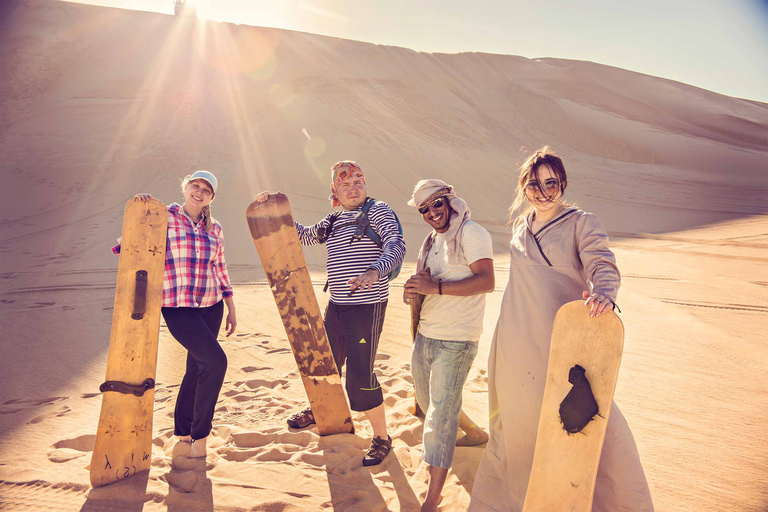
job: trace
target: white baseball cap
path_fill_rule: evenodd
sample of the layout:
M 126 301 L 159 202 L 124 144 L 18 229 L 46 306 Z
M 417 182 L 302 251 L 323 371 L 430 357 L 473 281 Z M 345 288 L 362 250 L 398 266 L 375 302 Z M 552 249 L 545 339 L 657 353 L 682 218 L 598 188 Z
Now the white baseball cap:
M 188 181 L 192 181 L 197 179 L 201 179 L 207 181 L 212 188 L 215 194 L 217 187 L 217 180 L 215 176 L 211 173 L 207 171 L 203 170 L 198 170 L 190 176 Z

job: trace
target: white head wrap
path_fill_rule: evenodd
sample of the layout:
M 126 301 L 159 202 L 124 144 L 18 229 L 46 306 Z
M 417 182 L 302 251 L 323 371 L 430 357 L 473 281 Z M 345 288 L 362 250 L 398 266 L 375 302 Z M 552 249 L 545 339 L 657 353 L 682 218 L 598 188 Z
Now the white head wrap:
M 440 197 L 448 199 L 451 210 L 449 230 L 445 233 L 446 239 L 446 261 L 452 265 L 457 265 L 460 246 L 460 233 L 464 226 L 471 216 L 471 212 L 466 202 L 455 194 L 453 187 L 441 180 L 436 179 L 420 180 L 415 186 L 412 197 L 408 205 L 416 207 Z M 434 234 L 434 232 L 426 239 L 419 254 L 417 271 L 423 269 L 427 254 L 427 244 Z

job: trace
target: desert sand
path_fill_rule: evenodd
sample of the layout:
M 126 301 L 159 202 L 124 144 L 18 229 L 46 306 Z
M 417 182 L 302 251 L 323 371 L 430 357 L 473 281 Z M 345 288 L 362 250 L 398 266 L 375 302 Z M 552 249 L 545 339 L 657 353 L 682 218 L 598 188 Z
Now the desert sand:
M 154 511 L 416 510 L 426 493 L 427 471 L 420 459 L 422 422 L 405 411 L 411 399 L 409 313 L 398 297 L 427 230 L 416 211 L 405 205 L 417 180 L 434 176 L 453 184 L 494 239 L 497 290 L 489 297 L 480 351 L 465 388 L 465 411 L 487 427 L 487 355 L 508 273 L 506 211 L 512 199 L 516 169 L 530 150 L 549 143 L 564 158 L 570 177 L 566 198 L 597 214 L 610 233 L 624 279 L 619 298 L 627 340 L 615 398 L 633 430 L 657 510 L 760 512 L 768 509 L 768 104 L 725 96 L 676 82 L 588 62 L 471 53 L 435 54 L 300 33 L 43 0 L 17 0 L 0 3 L 0 373 L 0 509 L 11 510 Z M 123 204 L 137 192 L 148 192 L 168 203 L 182 200 L 178 178 L 200 168 L 214 171 L 220 183 L 212 214 L 223 224 L 239 319 L 237 334 L 221 340 L 230 362 L 214 422 L 207 462 L 187 458 L 188 446 L 172 437 L 174 400 L 183 373 L 185 352 L 161 324 L 151 471 L 113 485 L 91 490 L 88 477 L 107 355 L 118 258 L 108 250 L 120 233 Z M 320 437 L 315 430 L 290 431 L 284 420 L 304 403 L 304 394 L 278 313 L 249 235 L 244 213 L 253 196 L 263 189 L 287 193 L 298 221 L 312 224 L 328 212 L 329 167 L 338 159 L 356 159 L 365 170 L 370 194 L 391 204 L 402 220 L 409 251 L 403 273 L 394 284 L 377 361 L 395 453 L 374 469 L 360 465 L 371 432 L 356 414 L 358 433 Z M 444 492 L 443 511 L 465 510 L 483 447 L 458 448 Z M 305 250 L 321 307 L 326 303 L 323 248 Z

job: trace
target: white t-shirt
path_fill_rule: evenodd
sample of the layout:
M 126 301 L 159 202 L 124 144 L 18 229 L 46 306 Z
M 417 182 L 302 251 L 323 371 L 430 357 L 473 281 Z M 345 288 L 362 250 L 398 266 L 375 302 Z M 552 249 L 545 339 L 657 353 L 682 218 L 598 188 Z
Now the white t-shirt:
M 483 331 L 483 319 L 486 300 L 486 294 L 483 293 L 466 297 L 443 295 L 427 295 L 423 303 L 420 315 L 419 332 L 424 336 L 435 339 L 450 341 L 478 341 Z M 426 260 L 426 267 L 430 269 L 433 279 L 442 279 L 444 283 L 448 281 L 459 281 L 473 275 L 469 265 L 481 259 L 493 259 L 492 239 L 488 231 L 475 222 L 468 221 L 462 231 L 458 265 L 449 265 L 446 260 L 445 233 L 437 233 L 434 239 Z

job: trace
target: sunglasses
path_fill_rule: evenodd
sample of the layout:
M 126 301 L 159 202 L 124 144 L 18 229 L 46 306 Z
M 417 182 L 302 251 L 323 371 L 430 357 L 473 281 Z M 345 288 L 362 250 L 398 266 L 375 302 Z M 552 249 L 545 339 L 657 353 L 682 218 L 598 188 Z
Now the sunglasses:
M 437 208 L 442 208 L 446 201 L 442 198 L 438 198 L 428 203 L 423 204 L 417 208 L 417 209 L 420 214 L 426 214 L 429 210 L 430 206 Z
M 560 186 L 559 180 L 553 179 L 547 179 L 544 183 L 541 189 L 549 193 L 555 193 L 559 190 Z M 534 194 L 539 190 L 539 183 L 536 181 L 529 181 L 525 186 L 525 191 Z

